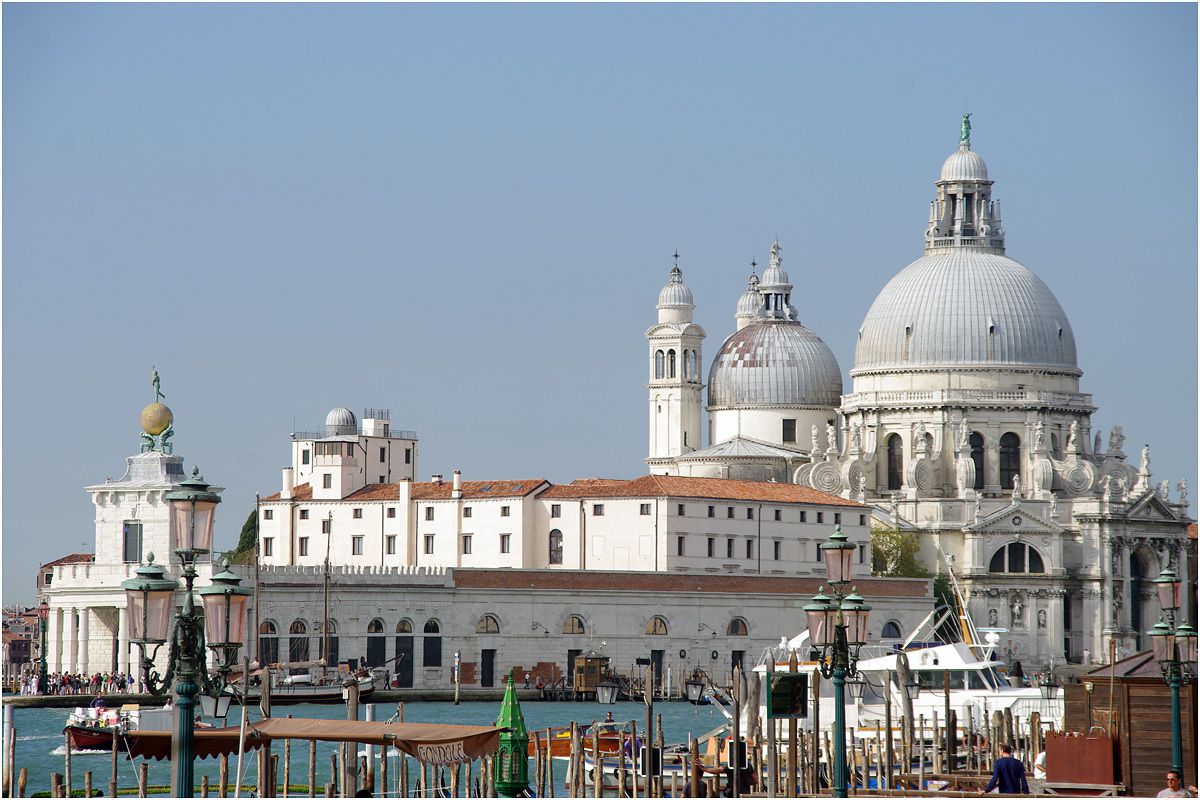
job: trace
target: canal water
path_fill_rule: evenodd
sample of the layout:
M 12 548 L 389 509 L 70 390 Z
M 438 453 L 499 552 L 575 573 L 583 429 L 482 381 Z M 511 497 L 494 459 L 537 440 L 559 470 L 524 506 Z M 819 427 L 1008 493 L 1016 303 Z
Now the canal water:
M 50 790 L 50 773 L 64 771 L 64 741 L 62 730 L 70 710 L 15 708 L 14 713 L 16 732 L 16 768 L 28 768 L 28 793 Z M 622 702 L 606 707 L 593 702 L 526 702 L 521 705 L 526 725 L 531 731 L 568 725 L 572 720 L 585 725 L 602 718 L 610 709 L 617 721 L 635 720 L 640 735 L 645 725 L 645 705 L 639 702 Z M 404 705 L 405 721 L 473 725 L 495 725 L 500 702 L 465 702 L 457 706 L 447 702 L 409 702 Z M 708 733 L 726 721 L 713 706 L 694 706 L 685 702 L 663 702 L 655 704 L 655 714 L 662 716 L 665 741 L 669 744 Z M 107 751 L 72 751 L 73 788 L 82 789 L 84 771 L 93 771 L 93 785 L 106 793 L 111 773 L 111 753 Z M 299 705 L 273 708 L 274 715 L 327 719 L 345 719 L 345 705 Z M 308 742 L 295 741 L 292 748 L 291 784 L 307 782 Z M 318 741 L 316 767 L 318 788 L 330 781 L 330 755 L 339 745 Z M 131 761 L 119 753 L 118 778 L 120 787 L 136 787 L 139 760 Z M 196 761 L 196 783 L 207 774 L 215 796 L 218 777 L 218 758 Z M 150 785 L 168 785 L 170 780 L 169 761 L 148 761 Z M 256 758 L 250 753 L 243 765 L 243 786 L 254 783 Z M 385 721 L 396 712 L 395 704 L 376 704 L 376 721 Z M 280 757 L 278 780 L 282 783 L 282 743 L 277 743 L 271 751 Z M 230 709 L 229 724 L 240 722 L 240 709 Z M 248 721 L 262 718 L 256 706 L 248 711 Z M 236 755 L 230 758 L 230 781 L 233 785 Z M 556 770 L 556 784 L 561 784 L 565 769 Z M 410 781 L 416 781 L 415 761 L 410 765 Z M 364 707 L 359 718 L 366 718 Z

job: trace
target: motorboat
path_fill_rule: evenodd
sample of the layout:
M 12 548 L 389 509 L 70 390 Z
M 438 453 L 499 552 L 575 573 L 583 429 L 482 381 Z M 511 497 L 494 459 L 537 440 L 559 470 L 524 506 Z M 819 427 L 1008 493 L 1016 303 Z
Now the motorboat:
M 127 704 L 117 708 L 108 708 L 104 706 L 76 707 L 69 716 L 63 730 L 67 736 L 72 751 L 102 751 L 107 752 L 112 751 L 114 736 L 117 740 L 117 751 L 125 752 L 125 742 L 121 734 L 130 731 L 170 731 L 172 726 L 173 707 L 142 708 L 137 704 Z

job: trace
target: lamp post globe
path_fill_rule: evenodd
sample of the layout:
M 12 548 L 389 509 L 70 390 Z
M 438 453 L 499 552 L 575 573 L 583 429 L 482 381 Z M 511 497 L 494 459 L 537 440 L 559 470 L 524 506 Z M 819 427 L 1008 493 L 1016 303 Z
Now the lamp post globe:
M 181 483 L 179 488 L 167 493 L 165 497 L 170 509 L 170 528 L 173 548 L 185 562 L 211 551 L 213 520 L 216 505 L 220 502 L 219 494 L 209 491 L 209 487 L 200 474 L 198 468 L 194 468 L 191 477 Z
M 1167 565 L 1154 581 L 1160 605 L 1163 611 L 1167 612 L 1171 615 L 1180 608 L 1181 582 L 1175 571 Z
M 827 580 L 832 588 L 836 588 L 847 583 L 851 580 L 853 557 L 855 546 L 842 531 L 839 523 L 831 535 L 828 542 L 823 543 L 818 547 L 822 552 L 826 568 Z

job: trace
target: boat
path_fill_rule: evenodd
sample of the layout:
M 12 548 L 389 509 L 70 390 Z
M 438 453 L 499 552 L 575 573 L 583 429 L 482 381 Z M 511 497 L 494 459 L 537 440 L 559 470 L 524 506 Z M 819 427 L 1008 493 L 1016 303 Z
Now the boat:
M 257 686 L 253 682 L 248 690 L 244 690 L 235 682 L 227 688 L 225 692 L 239 698 L 245 693 L 247 703 L 262 705 L 262 680 L 270 680 L 269 705 L 326 704 L 345 704 L 345 684 L 352 676 L 323 673 L 323 661 L 320 669 L 316 671 L 291 665 L 275 665 L 255 671 L 252 675 L 257 677 Z M 377 690 L 387 687 L 391 673 L 384 669 L 359 669 L 353 676 L 358 685 L 360 702 L 365 702 Z M 276 677 L 279 672 L 292 672 L 281 678 Z
M 857 736 L 874 737 L 877 726 L 886 726 L 889 702 L 893 725 L 898 724 L 908 702 L 912 721 L 923 716 L 931 724 L 935 714 L 944 721 L 948 693 L 950 708 L 956 713 L 959 732 L 966 735 L 973 718 L 976 731 L 988 729 L 986 721 L 992 713 L 1008 711 L 1024 720 L 1037 711 L 1042 724 L 1062 727 L 1063 698 L 1044 699 L 1039 686 L 1022 686 L 1019 680 L 1007 677 L 1008 665 L 996 656 L 1003 628 L 977 628 L 964 606 L 952 571 L 948 573 L 957 608 L 939 608 L 932 611 L 903 643 L 863 645 L 856 668 L 865 684 L 862 699 L 857 700 L 846 691 L 845 719 Z M 773 650 L 767 650 L 754 672 L 765 673 L 767 658 L 775 658 L 774 671 L 788 671 L 788 658 L 793 651 L 799 656 L 799 672 L 811 673 L 817 670 L 816 662 L 808 661 L 808 634 L 806 630 Z M 832 726 L 834 715 L 832 682 L 821 678 L 820 728 Z M 902 685 L 913 679 L 922 687 L 917 697 L 909 701 Z M 957 641 L 941 641 L 937 632 L 950 630 L 957 634 Z M 812 730 L 812 719 L 800 719 L 801 730 Z M 765 726 L 766 713 L 764 697 L 759 716 Z
M 67 736 L 72 751 L 99 751 L 110 752 L 113 748 L 113 738 L 117 737 L 117 750 L 124 753 L 126 749 L 124 737 L 119 735 L 131 730 L 144 731 L 171 731 L 174 708 L 170 706 L 144 709 L 137 704 L 126 704 L 119 708 L 95 707 L 76 707 L 69 716 L 63 730 Z
M 636 748 L 631 745 L 629 733 L 630 727 L 629 723 L 605 722 L 596 722 L 595 726 L 598 737 L 599 750 L 603 754 L 615 754 L 620 752 L 623 732 L 626 752 L 631 753 Z M 571 727 L 551 727 L 550 732 L 550 755 L 556 759 L 570 756 L 571 740 Z M 528 745 L 528 753 L 531 758 L 535 756 L 540 747 L 544 753 L 546 740 L 544 730 L 531 733 Z M 582 726 L 584 741 L 588 753 L 592 753 L 592 726 Z M 636 746 L 641 746 L 641 739 L 637 739 Z

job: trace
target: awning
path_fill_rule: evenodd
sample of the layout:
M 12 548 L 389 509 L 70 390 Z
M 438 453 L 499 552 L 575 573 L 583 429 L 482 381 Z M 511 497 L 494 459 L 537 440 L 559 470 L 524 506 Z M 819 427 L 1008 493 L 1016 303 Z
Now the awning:
M 295 718 L 269 718 L 247 724 L 245 749 L 249 751 L 273 740 L 292 739 L 357 743 L 384 746 L 391 745 L 424 763 L 447 764 L 464 762 L 493 754 L 498 748 L 499 736 L 506 729 L 497 727 L 410 723 L 393 723 Z M 195 750 L 197 758 L 238 753 L 239 727 L 231 726 L 217 729 L 198 729 L 195 733 Z M 170 732 L 159 731 L 149 732 L 130 731 L 125 736 L 130 757 L 161 759 L 170 757 Z

